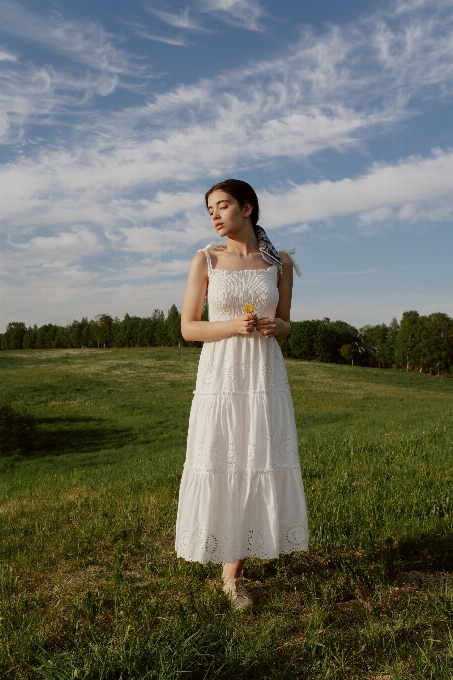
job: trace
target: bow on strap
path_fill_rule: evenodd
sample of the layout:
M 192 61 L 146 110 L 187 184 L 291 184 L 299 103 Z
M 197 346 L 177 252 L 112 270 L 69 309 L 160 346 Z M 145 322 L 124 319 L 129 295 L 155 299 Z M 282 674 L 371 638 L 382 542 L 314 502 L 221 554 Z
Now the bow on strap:
M 302 277 L 302 272 L 298 264 L 293 256 L 295 253 L 295 248 L 291 248 L 293 249 L 285 250 L 281 250 L 280 252 L 288 254 L 290 258 L 292 261 L 294 269 L 295 270 L 298 277 Z

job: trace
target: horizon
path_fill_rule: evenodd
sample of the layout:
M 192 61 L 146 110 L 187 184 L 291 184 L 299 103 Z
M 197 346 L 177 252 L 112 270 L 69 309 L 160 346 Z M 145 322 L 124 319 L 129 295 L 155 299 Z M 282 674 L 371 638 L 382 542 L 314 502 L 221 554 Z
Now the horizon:
M 453 231 L 453 155 L 451 106 L 453 91 L 453 6 L 450 0 L 393 0 L 293 3 L 288 0 L 215 0 L 91 3 L 86 0 L 63 5 L 53 0 L 42 5 L 26 0 L 3 2 L 0 53 L 1 112 L 0 116 L 2 293 L 0 333 L 15 319 L 29 325 L 64 324 L 96 314 L 150 316 L 155 309 L 181 308 L 188 268 L 194 253 L 215 238 L 204 204 L 204 192 L 216 182 L 234 175 L 251 183 L 260 198 L 261 223 L 278 249 L 296 248 L 295 257 L 304 275 L 294 279 L 292 321 L 327 318 L 345 321 L 358 328 L 401 319 L 403 311 L 416 310 L 423 316 L 439 311 L 453 317 Z
M 33 330 L 35 326 L 38 328 L 49 325 L 50 326 L 54 325 L 63 328 L 67 328 L 75 323 L 81 323 L 84 319 L 88 323 L 95 322 L 98 317 L 108 316 L 114 323 L 122 323 L 127 316 L 130 318 L 149 319 L 153 317 L 156 312 L 162 313 L 167 320 L 171 308 L 175 306 L 179 316 L 182 312 L 174 303 L 166 311 L 155 307 L 152 313 L 147 316 L 143 316 L 133 315 L 126 312 L 122 318 L 102 313 L 97 314 L 93 317 L 89 317 L 84 315 L 78 319 L 69 320 L 62 324 L 55 324 L 51 322 L 45 322 L 39 325 L 37 324 L 29 325 L 22 319 L 14 320 L 7 322 L 7 325 L 14 323 L 24 323 L 28 331 Z M 389 326 L 395 320 L 400 325 L 403 315 L 407 313 L 416 312 L 420 317 L 431 316 L 419 314 L 418 310 L 405 310 L 399 319 L 395 316 L 387 322 L 383 321 L 377 324 L 364 324 L 361 326 L 350 325 L 354 327 L 359 331 L 381 325 Z M 338 318 L 322 317 L 323 318 L 299 319 L 291 319 L 289 323 L 300 323 L 308 321 L 327 321 L 331 323 L 349 323 L 342 319 Z M 430 313 L 433 314 L 446 314 L 446 313 L 439 310 Z M 0 331 L 1 336 L 6 331 Z

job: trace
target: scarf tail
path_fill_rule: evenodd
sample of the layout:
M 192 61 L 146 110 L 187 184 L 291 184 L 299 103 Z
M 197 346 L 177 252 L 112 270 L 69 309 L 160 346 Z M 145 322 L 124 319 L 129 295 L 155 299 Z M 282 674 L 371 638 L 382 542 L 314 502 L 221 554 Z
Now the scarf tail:
M 276 266 L 280 273 L 282 273 L 282 261 L 277 251 L 271 242 L 263 228 L 258 224 L 253 227 L 263 259 L 269 263 Z

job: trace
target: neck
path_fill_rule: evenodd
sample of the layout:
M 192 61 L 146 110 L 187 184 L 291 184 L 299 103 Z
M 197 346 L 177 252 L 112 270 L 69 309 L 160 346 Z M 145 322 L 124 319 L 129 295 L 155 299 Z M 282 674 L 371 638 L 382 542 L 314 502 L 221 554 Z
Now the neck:
M 234 254 L 243 255 L 247 255 L 260 252 L 257 238 L 256 237 L 251 223 L 250 221 L 234 234 L 228 235 L 226 245 L 226 251 Z

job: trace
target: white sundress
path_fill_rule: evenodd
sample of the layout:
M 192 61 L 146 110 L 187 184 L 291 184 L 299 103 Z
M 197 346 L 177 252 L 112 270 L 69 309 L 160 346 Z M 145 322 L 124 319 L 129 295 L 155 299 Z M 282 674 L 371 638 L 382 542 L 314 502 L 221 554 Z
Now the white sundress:
M 279 554 L 308 549 L 308 526 L 304 491 L 298 453 L 298 446 L 293 405 L 280 346 L 275 338 L 267 338 L 255 330 L 251 335 L 239 335 L 203 343 L 189 422 L 186 459 L 181 481 L 176 528 L 176 554 L 186 560 L 204 563 L 232 563 L 245 557 L 276 558 Z M 229 271 L 212 268 L 208 249 L 217 244 L 211 243 L 203 249 L 208 261 L 208 305 L 210 321 L 230 320 L 244 314 L 243 303 L 253 302 L 257 316 L 274 316 L 279 299 L 277 269 L 272 265 L 268 269 Z

